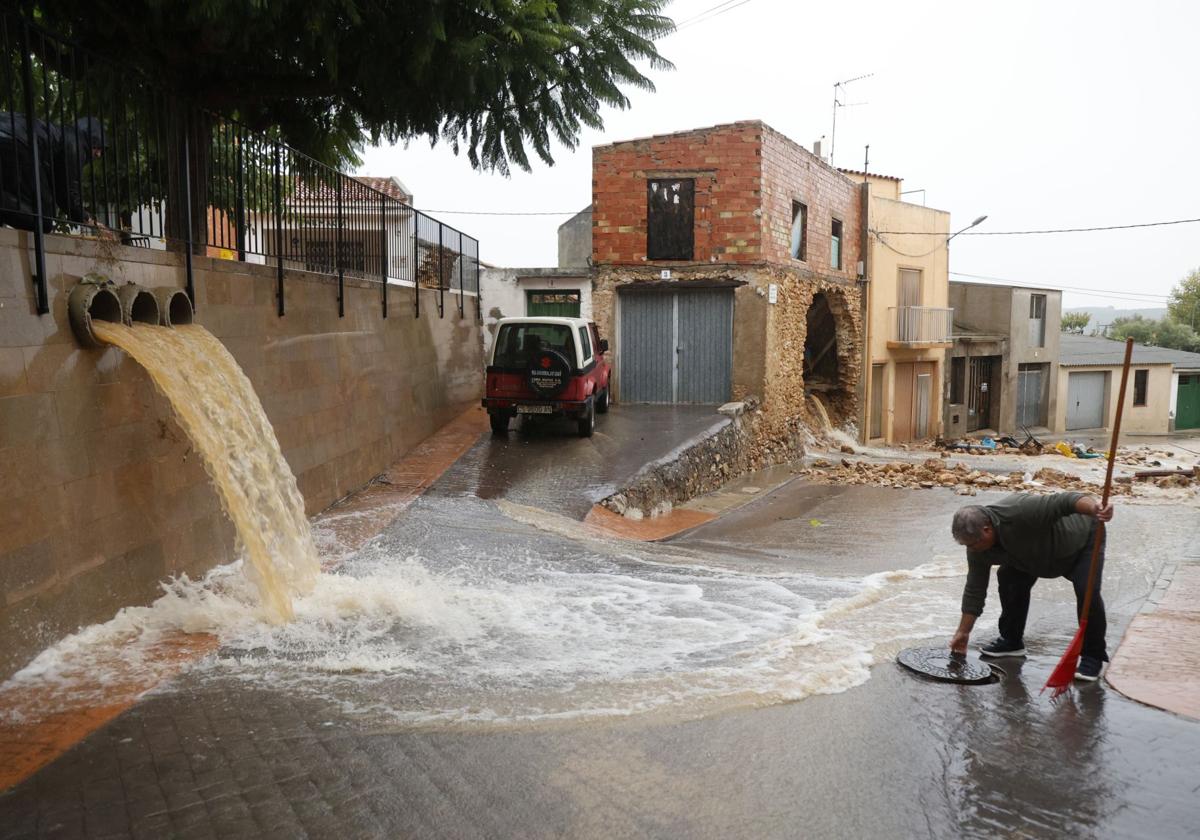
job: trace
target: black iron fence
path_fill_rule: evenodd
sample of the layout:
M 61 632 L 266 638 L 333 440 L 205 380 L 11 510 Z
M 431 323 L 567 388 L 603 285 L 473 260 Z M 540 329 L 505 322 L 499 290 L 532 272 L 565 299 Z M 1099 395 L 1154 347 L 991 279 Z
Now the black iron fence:
M 383 317 L 388 315 L 389 291 L 410 297 L 415 315 L 420 313 L 420 289 L 435 289 L 439 315 L 444 314 L 446 291 L 456 294 L 460 317 L 465 313 L 464 297 L 475 296 L 475 318 L 480 318 L 478 241 L 353 176 L 339 172 L 240 122 L 184 101 L 134 71 L 115 66 L 15 15 L 2 13 L 0 27 L 0 223 L 32 232 L 35 246 L 33 280 L 39 313 L 49 312 L 43 236 L 53 232 L 117 241 L 130 246 L 180 251 L 185 255 L 188 294 L 194 299 L 192 258 L 198 254 L 275 267 L 279 315 L 285 312 L 284 271 L 313 272 L 338 277 L 338 314 L 344 314 L 346 277 L 379 283 Z

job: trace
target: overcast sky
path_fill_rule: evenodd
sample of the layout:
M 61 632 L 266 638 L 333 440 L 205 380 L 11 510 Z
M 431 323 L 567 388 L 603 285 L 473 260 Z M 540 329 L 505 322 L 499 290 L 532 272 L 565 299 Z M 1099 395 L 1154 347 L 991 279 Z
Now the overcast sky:
M 924 203 L 952 212 L 954 230 L 986 213 L 980 232 L 1127 224 L 1200 217 L 1200 101 L 1195 53 L 1200 24 L 1200 3 L 1192 2 L 868 2 L 809 3 L 796 0 L 733 0 L 707 20 L 696 21 L 660 42 L 660 51 L 675 64 L 675 71 L 652 73 L 656 93 L 631 92 L 632 108 L 604 114 L 605 130 L 583 134 L 578 150 L 557 149 L 556 164 L 505 177 L 474 172 L 466 159 L 420 139 L 404 146 L 367 150 L 361 174 L 398 176 L 415 194 L 417 205 L 480 239 L 482 260 L 503 266 L 548 266 L 556 263 L 556 228 L 567 216 L 457 215 L 445 211 L 541 212 L 578 210 L 589 204 L 592 145 L 745 119 L 761 119 L 806 147 L 823 135 L 829 150 L 834 82 L 870 73 L 873 77 L 848 85 L 843 101 L 860 104 L 838 110 L 834 164 L 859 169 L 870 143 L 870 170 L 904 178 L 904 189 L 924 189 Z M 1065 292 L 1066 305 L 1161 306 L 1174 283 L 1200 264 L 1200 223 L 1140 230 L 1036 236 L 960 236 L 952 244 L 950 271 L 1000 278 L 1023 284 L 1098 290 Z M 721 0 L 676 0 L 666 12 L 680 23 L 721 5 Z

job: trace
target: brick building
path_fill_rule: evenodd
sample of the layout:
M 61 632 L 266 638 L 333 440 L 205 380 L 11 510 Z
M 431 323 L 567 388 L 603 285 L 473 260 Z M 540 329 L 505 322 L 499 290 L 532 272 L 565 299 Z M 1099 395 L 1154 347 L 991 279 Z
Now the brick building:
M 612 336 L 615 397 L 626 402 L 714 402 L 759 395 L 772 424 L 781 427 L 813 410 L 806 396 L 817 393 L 835 423 L 855 419 L 861 364 L 861 248 L 863 189 L 823 160 L 760 121 L 747 121 L 616 143 L 593 148 L 593 313 L 603 335 Z

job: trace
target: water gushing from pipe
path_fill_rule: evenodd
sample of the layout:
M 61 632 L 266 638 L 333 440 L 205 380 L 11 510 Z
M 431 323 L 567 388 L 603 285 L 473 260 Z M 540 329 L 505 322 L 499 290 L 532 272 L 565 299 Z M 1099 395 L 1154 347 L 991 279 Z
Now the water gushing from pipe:
M 91 327 L 97 339 L 123 349 L 145 368 L 161 392 L 169 399 L 180 423 L 202 457 L 205 468 L 218 491 L 223 507 L 235 526 L 240 547 L 247 559 L 246 571 L 260 594 L 265 619 L 276 622 L 292 620 L 292 597 L 312 591 L 319 572 L 319 560 L 296 481 L 282 454 L 272 427 L 253 388 L 239 365 L 217 338 L 199 325 L 189 324 L 168 328 L 135 322 L 130 325 L 93 320 Z

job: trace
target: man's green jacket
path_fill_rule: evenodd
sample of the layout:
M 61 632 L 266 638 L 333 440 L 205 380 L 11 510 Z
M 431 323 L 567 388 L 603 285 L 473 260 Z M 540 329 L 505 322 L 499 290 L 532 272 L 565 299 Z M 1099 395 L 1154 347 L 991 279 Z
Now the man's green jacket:
M 1072 491 L 1045 496 L 1014 494 L 982 508 L 991 520 L 996 537 L 994 547 L 982 552 L 967 551 L 968 571 L 962 599 L 962 612 L 978 616 L 982 613 L 992 565 L 1011 567 L 1033 576 L 1047 578 L 1063 576 L 1069 572 L 1079 551 L 1086 545 L 1096 521 L 1093 517 L 1076 513 L 1075 505 L 1084 494 Z

